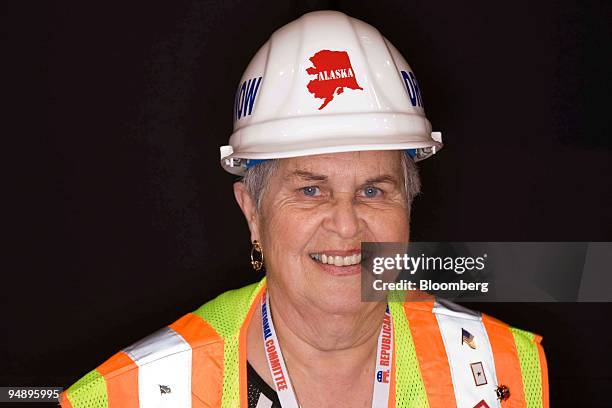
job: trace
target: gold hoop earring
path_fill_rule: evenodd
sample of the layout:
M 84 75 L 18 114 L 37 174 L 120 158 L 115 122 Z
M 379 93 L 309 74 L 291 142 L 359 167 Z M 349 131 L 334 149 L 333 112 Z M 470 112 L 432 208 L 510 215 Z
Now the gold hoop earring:
M 257 271 L 261 270 L 264 264 L 264 257 L 262 248 L 260 244 L 256 239 L 252 243 L 252 247 L 250 255 L 251 260 L 251 264 L 254 270 Z M 260 254 L 257 256 L 261 259 L 255 259 L 255 253 L 256 253 Z

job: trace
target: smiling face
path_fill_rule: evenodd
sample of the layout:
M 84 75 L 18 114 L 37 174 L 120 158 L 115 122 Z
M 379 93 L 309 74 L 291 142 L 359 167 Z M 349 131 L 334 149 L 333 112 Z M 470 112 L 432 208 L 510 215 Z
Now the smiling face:
M 237 183 L 236 196 L 248 220 L 252 238 L 260 241 L 262 245 L 270 290 L 277 289 L 297 305 L 307 303 L 329 313 L 342 313 L 354 311 L 360 307 L 360 245 L 362 241 L 386 242 L 407 242 L 409 237 L 409 210 L 403 186 L 401 151 L 370 151 L 327 154 L 279 160 L 277 170 L 270 176 L 260 210 L 256 211 L 254 203 L 245 195 L 244 188 Z

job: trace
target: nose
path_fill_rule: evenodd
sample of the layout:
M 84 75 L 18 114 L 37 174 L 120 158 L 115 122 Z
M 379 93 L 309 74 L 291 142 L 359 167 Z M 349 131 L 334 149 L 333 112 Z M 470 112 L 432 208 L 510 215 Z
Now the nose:
M 330 208 L 330 211 L 323 224 L 324 228 L 342 238 L 353 238 L 359 234 L 361 226 L 361 221 L 358 215 L 353 196 L 354 195 L 346 193 L 348 194 L 338 194 L 334 199 Z

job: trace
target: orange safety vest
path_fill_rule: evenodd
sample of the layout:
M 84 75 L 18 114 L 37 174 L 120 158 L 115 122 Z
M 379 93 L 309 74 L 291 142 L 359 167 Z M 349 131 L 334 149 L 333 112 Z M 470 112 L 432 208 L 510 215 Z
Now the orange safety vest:
M 389 407 L 422 408 L 454 407 L 549 408 L 546 362 L 540 336 L 514 328 L 489 316 L 471 311 L 453 303 L 441 300 L 417 302 L 390 302 L 395 342 Z M 201 408 L 206 407 L 247 408 L 246 333 L 253 311 L 259 305 L 266 280 L 227 292 L 151 335 L 119 352 L 90 372 L 60 395 L 61 407 L 84 408 L 145 408 L 154 407 Z M 502 386 L 509 391 L 509 397 L 501 400 L 496 396 Z

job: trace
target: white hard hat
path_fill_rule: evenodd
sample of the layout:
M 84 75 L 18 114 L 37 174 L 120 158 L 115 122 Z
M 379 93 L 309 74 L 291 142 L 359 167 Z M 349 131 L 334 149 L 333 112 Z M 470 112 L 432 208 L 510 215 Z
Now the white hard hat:
M 318 11 L 309 13 L 277 30 L 255 55 L 248 66 L 239 84 L 234 103 L 234 130 L 227 145 L 221 147 L 221 164 L 230 173 L 242 175 L 249 166 L 266 159 L 283 158 L 338 152 L 375 150 L 407 150 L 416 161 L 430 156 L 442 147 L 440 132 L 431 132 L 431 125 L 425 116 L 420 88 L 410 67 L 394 46 L 370 25 L 336 11 Z

